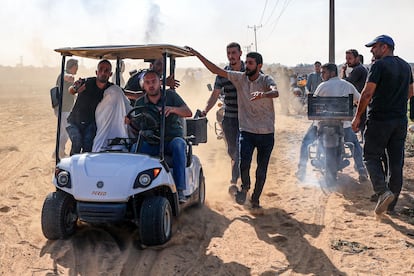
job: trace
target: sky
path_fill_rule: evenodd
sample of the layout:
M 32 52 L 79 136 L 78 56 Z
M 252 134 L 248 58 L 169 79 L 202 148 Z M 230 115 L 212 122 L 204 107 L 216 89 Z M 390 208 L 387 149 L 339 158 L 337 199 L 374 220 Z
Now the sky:
M 60 66 L 60 55 L 53 49 L 65 47 L 132 44 L 165 43 L 181 46 L 190 45 L 216 64 L 227 63 L 226 46 L 229 42 L 239 42 L 243 51 L 243 59 L 248 51 L 257 51 L 262 54 L 265 63 L 277 63 L 289 66 L 300 64 L 313 64 L 315 60 L 328 63 L 329 51 L 329 0 L 124 0 L 1 0 L 0 16 L 1 26 L 0 65 L 14 66 L 18 64 L 38 66 Z M 372 55 L 364 45 L 380 34 L 390 35 L 394 40 L 396 45 L 394 53 L 409 62 L 414 62 L 414 43 L 412 15 L 414 11 L 414 0 L 335 0 L 335 63 L 343 64 L 346 50 L 354 48 L 364 55 L 367 64 Z M 177 62 L 178 67 L 185 66 L 202 67 L 202 64 L 194 57 Z

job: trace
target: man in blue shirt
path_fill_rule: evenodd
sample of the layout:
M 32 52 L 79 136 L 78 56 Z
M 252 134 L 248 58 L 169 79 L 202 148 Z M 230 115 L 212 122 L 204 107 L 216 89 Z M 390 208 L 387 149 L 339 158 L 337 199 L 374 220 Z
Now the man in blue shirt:
M 306 86 L 309 92 L 309 93 L 313 94 L 315 91 L 318 85 L 322 82 L 321 71 L 321 62 L 317 61 L 314 64 L 314 72 L 309 74 L 307 80 Z

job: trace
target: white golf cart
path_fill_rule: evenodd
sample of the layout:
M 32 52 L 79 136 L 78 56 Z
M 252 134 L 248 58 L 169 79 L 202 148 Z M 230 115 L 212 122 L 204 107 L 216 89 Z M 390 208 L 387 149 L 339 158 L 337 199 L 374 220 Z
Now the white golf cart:
M 56 154 L 56 166 L 53 180 L 56 190 L 48 195 L 44 202 L 41 218 L 42 231 L 45 237 L 52 240 L 66 238 L 75 233 L 79 221 L 96 224 L 132 222 L 138 227 L 140 242 L 145 245 L 160 245 L 171 239 L 173 216 L 178 216 L 183 209 L 191 205 L 203 206 L 205 198 L 205 182 L 202 168 L 199 158 L 192 154 L 192 146 L 206 141 L 207 121 L 203 118 L 187 119 L 187 138 L 186 187 L 184 193 L 188 200 L 180 205 L 172 173 L 173 169 L 164 153 L 165 103 L 166 69 L 169 65 L 170 73 L 174 72 L 176 58 L 191 56 L 184 48 L 171 45 L 133 45 L 129 46 L 117 46 L 62 48 L 54 50 L 62 54 L 62 62 L 61 77 L 64 73 L 65 57 L 72 56 L 100 59 L 117 60 L 116 74 L 118 83 L 121 59 L 157 59 L 163 57 L 164 63 L 162 98 L 163 102 L 157 138 L 155 136 L 150 112 L 135 107 L 129 115 L 135 126 L 140 126 L 138 138 L 116 137 L 109 142 L 113 147 L 101 152 L 83 153 L 60 159 Z M 141 139 L 158 139 L 160 146 L 160 156 L 143 155 L 130 150 L 133 144 L 139 145 Z M 57 150 L 59 145 L 62 99 L 60 95 L 56 145 Z M 60 81 L 60 91 L 63 86 L 63 77 Z

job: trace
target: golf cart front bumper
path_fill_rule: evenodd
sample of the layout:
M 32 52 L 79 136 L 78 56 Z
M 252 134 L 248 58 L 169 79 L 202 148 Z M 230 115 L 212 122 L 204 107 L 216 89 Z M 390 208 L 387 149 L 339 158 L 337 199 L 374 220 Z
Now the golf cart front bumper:
M 97 223 L 116 222 L 125 220 L 126 216 L 127 207 L 127 203 L 105 203 L 83 202 L 77 202 L 77 208 L 79 219 L 82 221 L 93 223 Z

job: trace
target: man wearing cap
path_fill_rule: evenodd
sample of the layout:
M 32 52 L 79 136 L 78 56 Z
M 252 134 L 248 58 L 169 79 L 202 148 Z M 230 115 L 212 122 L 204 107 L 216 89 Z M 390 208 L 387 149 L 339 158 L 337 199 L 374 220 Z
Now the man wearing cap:
M 371 52 L 375 58 L 375 62 L 370 69 L 366 85 L 362 91 L 356 114 L 352 122 L 353 131 L 358 131 L 362 115 L 368 106 L 367 127 L 365 133 L 364 159 L 374 190 L 378 197 L 375 213 L 379 215 L 387 211 L 392 214 L 402 187 L 405 139 L 407 134 L 407 100 L 413 96 L 413 78 L 410 65 L 394 54 L 394 42 L 392 38 L 386 35 L 380 35 L 364 46 L 371 47 Z M 387 182 L 381 161 L 384 151 L 387 151 L 390 177 Z

